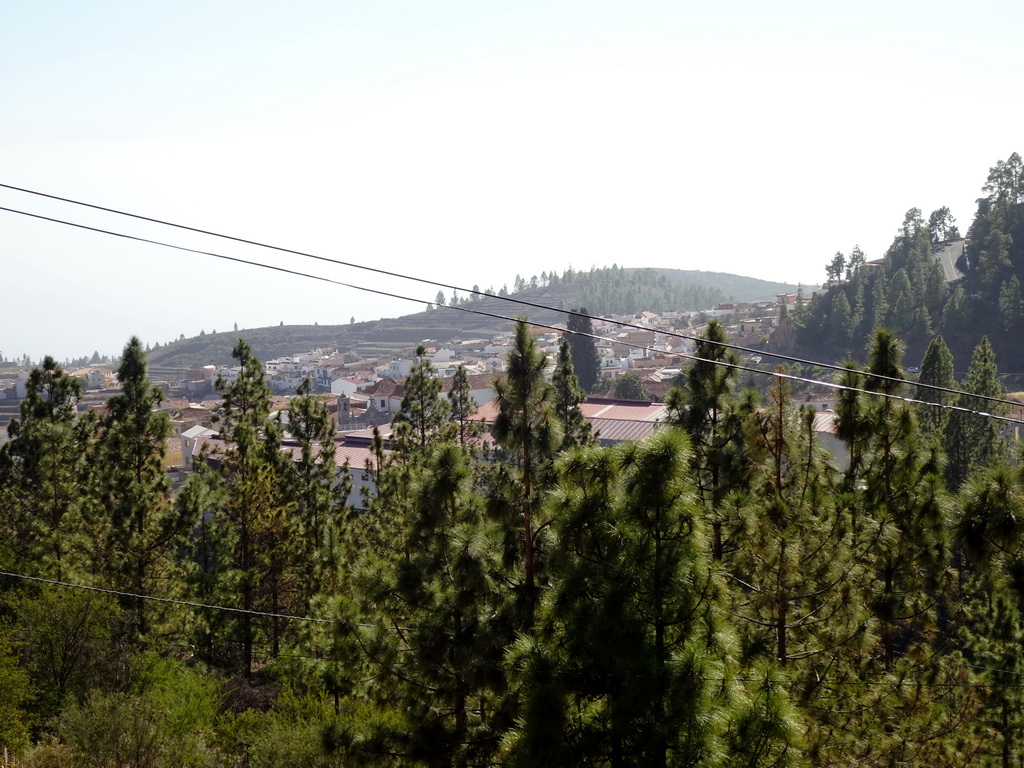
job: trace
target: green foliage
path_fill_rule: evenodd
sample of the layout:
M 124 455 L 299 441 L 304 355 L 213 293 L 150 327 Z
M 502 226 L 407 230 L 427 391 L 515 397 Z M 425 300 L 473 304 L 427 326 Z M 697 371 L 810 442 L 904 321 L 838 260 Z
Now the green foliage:
M 467 375 L 464 366 L 459 365 L 456 369 L 448 396 L 451 417 L 456 427 L 456 433 L 455 437 L 457 444 L 472 453 L 478 452 L 480 439 L 484 431 L 484 425 L 479 421 L 474 421 L 472 417 L 477 409 L 477 405 L 473 399 Z
M 549 385 L 547 361 L 524 323 L 517 324 L 491 442 L 471 424 L 468 379 L 459 375 L 447 399 L 422 353 L 389 452 L 380 433 L 371 442 L 376 492 L 357 515 L 344 505 L 350 486 L 336 462 L 330 416 L 307 382 L 290 405 L 287 427 L 273 415 L 262 366 L 245 342 L 235 346 L 239 379 L 222 383 L 221 435 L 171 503 L 159 464 L 166 428 L 138 341 L 128 342 L 119 372 L 123 387 L 104 418 L 73 414 L 76 389 L 51 360 L 34 375 L 33 392 L 0 456 L 0 564 L 113 587 L 252 611 L 174 606 L 4 580 L 0 615 L 0 738 L 24 765 L 275 766 L 301 765 L 528 766 L 980 765 L 1021 762 L 1020 644 L 1024 635 L 1024 487 L 1019 470 L 996 467 L 1005 454 L 1001 429 L 985 418 L 945 424 L 902 398 L 914 389 L 902 368 L 903 345 L 894 332 L 872 332 L 865 367 L 851 362 L 842 374 L 835 426 L 845 448 L 830 458 L 818 432 L 830 416 L 797 407 L 784 369 L 764 399 L 738 389 L 722 327 L 713 322 L 669 402 L 669 422 L 642 444 L 594 447 L 579 421 L 580 390 L 566 339 Z M 919 333 L 936 315 L 924 253 L 936 233 L 912 209 L 881 269 L 850 256 L 844 282 L 787 317 L 807 334 L 820 308 L 852 348 L 875 319 L 911 305 Z M 959 402 L 989 412 L 980 396 L 1001 393 L 992 344 L 979 343 Z M 938 338 L 923 356 L 920 384 L 952 384 L 952 354 Z M 939 434 L 953 450 L 968 449 L 960 495 L 945 492 Z M 987 222 L 1009 233 L 1014 210 L 993 190 Z M 960 291 L 944 313 L 970 312 L 973 293 Z M 334 619 L 315 624 L 260 612 Z M 920 386 L 918 399 L 950 400 Z
M 984 416 L 962 411 L 953 411 L 946 425 L 944 445 L 948 459 L 946 467 L 946 480 L 951 489 L 958 489 L 975 470 L 990 466 L 1003 460 L 1006 453 L 1006 442 L 998 423 Z M 961 386 L 963 393 L 957 402 L 959 406 L 981 413 L 1000 412 L 999 406 L 979 397 L 1002 398 L 1006 392 L 999 380 L 994 352 L 988 338 L 984 337 L 974 350 L 968 373 Z
M 936 336 L 930 343 L 921 362 L 915 399 L 935 404 L 939 407 L 923 407 L 919 409 L 918 419 L 922 434 L 929 439 L 941 439 L 949 418 L 950 411 L 942 406 L 954 405 L 957 397 L 955 393 L 938 391 L 928 387 L 941 387 L 947 389 L 956 389 L 957 385 L 954 377 L 953 358 L 941 335 Z
M 171 768 L 178 765 L 187 768 L 211 768 L 220 762 L 195 733 L 176 733 L 167 721 L 166 713 L 157 702 L 144 695 L 93 690 L 82 703 L 73 702 L 64 709 L 56 722 L 55 739 L 41 745 L 26 755 L 26 765 L 38 768 L 59 768 L 75 766 L 86 768 L 121 768 L 128 765 L 137 768 Z
M 568 343 L 571 350 L 571 358 L 575 374 L 584 392 L 593 392 L 600 377 L 600 360 L 597 353 L 591 320 L 585 316 L 588 312 L 587 307 L 582 307 L 578 313 L 574 311 L 569 314 L 567 323 L 568 337 Z
M 736 370 L 730 366 L 738 364 L 738 356 L 726 346 L 727 337 L 724 329 L 717 320 L 711 320 L 703 337 L 697 341 L 694 363 L 686 370 L 682 388 L 674 387 L 667 397 L 670 421 L 686 430 L 691 439 L 693 480 L 703 507 L 711 516 L 713 558 L 721 561 L 725 544 L 723 531 L 726 523 L 724 505 L 726 494 L 742 491 L 745 484 L 741 478 L 746 470 L 742 447 L 742 424 L 730 407 L 730 395 L 735 384 Z
M 335 461 L 334 423 L 324 402 L 312 394 L 309 380 L 305 378 L 289 406 L 289 430 L 302 454 L 291 464 L 288 482 L 289 494 L 295 504 L 293 534 L 297 537 L 296 548 L 307 553 L 298 562 L 299 581 L 297 585 L 302 603 L 307 611 L 315 596 L 333 584 L 338 541 L 348 514 L 347 499 L 352 487 L 352 479 L 347 467 L 340 470 Z
M 354 607 L 359 625 L 343 631 L 339 641 L 357 650 L 357 664 L 380 681 L 371 694 L 382 714 L 395 705 L 402 714 L 399 720 L 386 716 L 373 719 L 367 735 L 376 746 L 366 750 L 395 753 L 432 765 L 473 765 L 495 749 L 494 726 L 504 718 L 501 701 L 504 685 L 500 670 L 502 649 L 509 639 L 498 593 L 497 573 L 500 569 L 500 539 L 495 528 L 483 515 L 484 500 L 471 489 L 474 473 L 465 451 L 454 445 L 443 445 L 430 455 L 428 463 L 415 471 L 411 502 L 395 544 L 401 548 L 401 558 L 369 559 L 356 578 L 361 590 Z
M 6 630 L 0 630 L 0 751 L 6 748 L 12 752 L 20 751 L 29 741 L 29 727 L 31 720 L 27 707 L 31 694 L 29 686 L 30 680 L 28 672 L 19 661 L 20 654 L 10 632 Z
M 58 711 L 66 700 L 80 700 L 98 680 L 102 680 L 112 688 L 127 682 L 128 666 L 126 652 L 114 642 L 121 625 L 121 614 L 113 598 L 92 593 L 43 586 L 38 592 L 28 591 L 8 595 L 5 602 L 13 617 L 11 629 L 24 669 L 28 672 L 33 693 L 32 709 L 39 721 L 44 722 Z
M 184 496 L 194 507 L 187 513 L 202 521 L 200 535 L 193 541 L 203 573 L 200 582 L 205 600 L 224 601 L 246 612 L 260 610 L 275 614 L 299 611 L 304 601 L 300 583 L 301 527 L 295 512 L 296 502 L 289 485 L 290 461 L 281 453 L 281 426 L 270 414 L 270 392 L 264 380 L 263 366 L 243 340 L 239 340 L 233 353 L 241 368 L 233 384 L 218 379 L 217 387 L 225 399 L 220 414 L 222 446 L 217 453 L 218 472 L 204 471 L 197 475 L 196 486 Z M 268 637 L 273 655 L 277 655 L 288 626 L 275 617 L 258 626 L 249 613 L 239 615 L 232 631 L 239 645 L 241 670 L 252 675 L 257 632 Z M 206 642 L 215 643 L 213 634 Z
M 528 614 L 532 615 L 536 597 L 536 556 L 534 518 L 539 509 L 541 495 L 540 480 L 562 438 L 563 428 L 555 412 L 555 397 L 553 389 L 545 382 L 546 355 L 538 349 L 525 321 L 519 320 L 516 325 L 513 350 L 508 353 L 505 380 L 496 380 L 495 386 L 499 411 L 492 428 L 492 433 L 497 443 L 514 458 L 514 465 L 504 476 L 503 490 L 507 491 L 501 505 L 508 520 L 521 520 L 524 586 Z
M 446 440 L 450 431 L 451 420 L 450 403 L 441 396 L 442 383 L 424 348 L 421 344 L 416 351 L 417 362 L 405 382 L 405 391 L 400 409 L 392 421 L 394 432 L 393 440 L 398 451 L 407 459 L 425 456 L 432 444 Z
M 928 228 L 933 242 L 938 242 L 959 239 L 960 235 L 959 231 L 956 226 L 955 219 L 947 206 L 944 206 L 932 212 L 929 218 Z
M 733 646 L 724 624 L 722 585 L 703 559 L 703 532 L 682 479 L 689 461 L 686 435 L 668 429 L 642 444 L 614 449 L 589 449 L 569 453 L 559 465 L 559 483 L 552 501 L 559 545 L 534 634 L 520 639 L 512 651 L 512 665 L 523 688 L 524 706 L 521 721 L 505 743 L 513 765 L 712 765 L 730 753 L 747 755 L 756 762 L 767 754 L 783 752 L 793 733 L 778 716 L 770 727 L 765 709 L 736 707 L 735 691 L 721 681 L 728 673 Z
M 108 416 L 102 421 L 98 449 L 102 485 L 97 515 L 102 515 L 107 541 L 103 566 L 111 572 L 107 583 L 119 589 L 136 594 L 168 596 L 165 586 L 171 584 L 177 552 L 183 547 L 192 528 L 192 520 L 179 515 L 168 499 L 170 487 L 164 474 L 163 461 L 171 428 L 168 415 L 153 409 L 162 401 L 162 391 L 148 382 L 146 358 L 138 338 L 132 337 L 122 354 L 121 363 L 117 372 L 122 391 L 108 400 Z M 154 611 L 154 606 L 138 598 L 131 601 L 138 636 L 145 636 L 150 629 L 151 614 L 166 619 L 167 611 Z
M 576 376 L 569 340 L 564 335 L 559 342 L 559 355 L 552 381 L 555 399 L 555 410 L 562 422 L 564 431 L 560 450 L 587 444 L 593 441 L 591 424 L 585 420 L 579 406 L 585 398 L 585 393 Z
M 763 656 L 782 668 L 812 662 L 825 668 L 864 641 L 865 623 L 863 608 L 850 598 L 849 586 L 859 578 L 859 569 L 853 549 L 853 532 L 849 511 L 840 503 L 825 460 L 812 437 L 813 412 L 793 412 L 786 380 L 779 378 L 770 393 L 770 401 L 765 409 L 751 413 L 749 491 L 733 501 L 743 525 L 725 559 L 731 572 L 748 588 L 737 595 L 737 611 L 746 654 L 755 657 Z
M 650 395 L 643 377 L 636 371 L 629 371 L 616 379 L 613 390 L 613 394 L 615 398 L 626 400 L 649 401 Z
M 6 489 L 5 507 L 0 512 L 0 527 L 7 540 L 13 562 L 27 573 L 59 579 L 69 576 L 86 577 L 88 570 L 76 554 L 83 552 L 88 511 L 86 507 L 91 495 L 95 465 L 90 459 L 94 443 L 95 420 L 91 418 L 76 419 L 77 404 L 81 394 L 81 381 L 66 374 L 52 358 L 46 357 L 41 367 L 32 370 L 26 384 L 26 396 L 19 405 L 20 418 L 13 420 L 9 427 L 9 440 L 0 449 L 0 485 Z

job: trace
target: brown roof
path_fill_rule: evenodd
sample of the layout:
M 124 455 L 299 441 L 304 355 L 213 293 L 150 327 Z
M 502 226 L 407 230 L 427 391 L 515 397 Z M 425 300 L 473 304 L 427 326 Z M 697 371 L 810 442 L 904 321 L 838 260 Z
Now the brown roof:
M 173 419 L 180 421 L 192 419 L 207 419 L 213 417 L 213 413 L 210 409 L 194 406 L 189 406 L 174 412 Z
M 366 466 L 368 460 L 371 467 L 376 467 L 376 456 L 367 441 L 351 441 L 346 437 L 336 440 L 335 451 L 335 462 L 338 467 L 342 467 L 347 461 L 354 471 Z M 199 437 L 193 449 L 193 455 L 198 456 L 202 446 L 206 446 L 211 458 L 218 461 L 227 443 L 218 437 Z M 282 453 L 290 454 L 295 461 L 301 460 L 301 448 L 296 444 L 286 444 L 281 447 Z
M 467 379 L 470 389 L 474 390 L 483 389 L 492 389 L 495 378 L 502 378 L 490 373 L 484 373 L 482 374 L 475 374 L 467 375 Z M 441 379 L 442 385 L 442 392 L 446 393 L 451 391 L 454 383 L 454 377 L 446 377 Z
M 159 407 L 162 410 L 172 411 L 189 407 L 189 400 L 184 397 L 179 397 L 177 398 L 170 398 L 162 401 Z
M 361 390 L 360 393 L 366 396 L 373 397 L 387 397 L 396 393 L 396 390 L 402 389 L 402 384 L 394 379 L 381 379 L 370 386 Z
M 642 440 L 654 433 L 662 424 L 661 422 L 643 421 L 636 421 L 625 419 L 591 418 L 587 420 L 593 427 L 600 443 L 633 442 Z

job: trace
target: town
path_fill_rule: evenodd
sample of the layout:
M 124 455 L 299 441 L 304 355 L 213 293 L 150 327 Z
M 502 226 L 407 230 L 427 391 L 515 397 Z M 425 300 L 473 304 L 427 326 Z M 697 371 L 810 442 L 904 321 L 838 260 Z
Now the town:
M 733 344 L 754 348 L 765 347 L 778 327 L 781 307 L 794 308 L 799 298 L 796 293 L 779 294 L 774 301 L 720 303 L 709 310 L 652 312 L 605 316 L 590 322 L 600 375 L 581 409 L 604 445 L 647 437 L 665 417 L 664 396 L 681 375 L 681 367 L 694 352 L 694 341 L 710 318 L 720 321 Z M 353 468 L 353 489 L 348 502 L 358 507 L 372 490 L 371 474 L 361 470 L 375 460 L 369 445 L 372 431 L 378 429 L 386 441 L 390 434 L 389 422 L 401 410 L 405 381 L 418 361 L 414 355 L 353 361 L 336 350 L 317 349 L 264 361 L 265 381 L 274 395 L 274 411 L 286 414 L 290 400 L 305 380 L 320 397 L 334 421 L 338 460 Z M 167 442 L 164 467 L 182 480 L 202 451 L 218 446 L 216 416 L 222 401 L 217 393 L 217 381 L 230 385 L 238 379 L 239 366 L 206 364 L 183 371 L 181 378 L 155 382 L 166 394 L 156 409 L 169 415 L 173 433 Z M 443 345 L 424 339 L 425 352 L 442 383 L 442 392 L 449 392 L 456 370 L 463 369 L 481 420 L 493 419 L 494 379 L 502 377 L 513 341 L 510 333 L 486 339 L 455 339 Z M 118 390 L 115 363 L 89 365 L 66 372 L 81 381 L 83 394 L 78 409 L 105 412 L 107 398 Z M 12 362 L 0 364 L 0 446 L 7 440 L 7 423 L 17 416 L 20 401 L 25 397 L 29 369 Z M 538 347 L 547 357 L 547 379 L 552 376 L 565 324 L 530 328 Z M 761 364 L 760 355 L 748 355 L 750 364 Z M 621 386 L 635 381 L 635 389 Z

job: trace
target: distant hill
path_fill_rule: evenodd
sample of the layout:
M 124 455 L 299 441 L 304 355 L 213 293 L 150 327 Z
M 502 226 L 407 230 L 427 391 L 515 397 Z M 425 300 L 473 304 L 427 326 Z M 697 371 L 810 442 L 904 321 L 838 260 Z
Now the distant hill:
M 455 339 L 485 338 L 511 330 L 513 318 L 524 314 L 534 321 L 551 324 L 565 323 L 567 310 L 584 307 L 592 314 L 629 314 L 640 311 L 691 310 L 708 309 L 723 301 L 749 301 L 774 298 L 779 293 L 796 291 L 796 286 L 722 273 L 668 269 L 636 269 L 615 267 L 581 272 L 568 271 L 536 282 L 521 280 L 520 289 L 508 296 L 455 297 L 458 306 L 442 306 L 400 317 L 345 325 L 279 326 L 205 335 L 177 341 L 149 351 L 150 368 L 155 377 L 170 376 L 196 365 L 231 363 L 230 351 L 239 337 L 244 338 L 262 361 L 318 348 L 330 348 L 362 358 L 406 353 L 426 338 L 442 344 Z M 548 309 L 526 306 L 514 302 L 525 301 Z
M 748 302 L 764 300 L 774 300 L 778 294 L 796 292 L 799 285 L 768 281 L 726 273 L 691 270 L 665 269 L 651 269 L 658 274 L 663 274 L 671 280 L 717 290 L 724 294 L 728 299 L 738 302 Z

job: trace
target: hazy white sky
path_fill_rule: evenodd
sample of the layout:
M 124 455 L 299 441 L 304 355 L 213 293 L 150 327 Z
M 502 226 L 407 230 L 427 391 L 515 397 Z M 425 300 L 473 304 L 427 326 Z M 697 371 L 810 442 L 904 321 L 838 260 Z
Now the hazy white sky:
M 0 181 L 349 261 L 485 289 L 546 271 L 616 264 L 722 271 L 793 282 L 820 282 L 832 253 L 860 244 L 870 259 L 883 255 L 908 208 L 950 206 L 965 232 L 989 168 L 1021 147 L 1023 65 L 1018 42 L 1024 7 L 1017 2 L 741 2 L 396 0 L 270 3 L 270 2 L 10 3 L 0 27 Z M 418 311 L 437 289 L 174 232 L 0 190 L 0 205 L 280 265 L 419 298 L 421 303 L 386 301 L 348 289 L 79 231 L 0 211 L 0 354 L 66 357 L 118 351 L 133 332 L 150 343 L 213 330 L 299 323 L 342 323 Z

